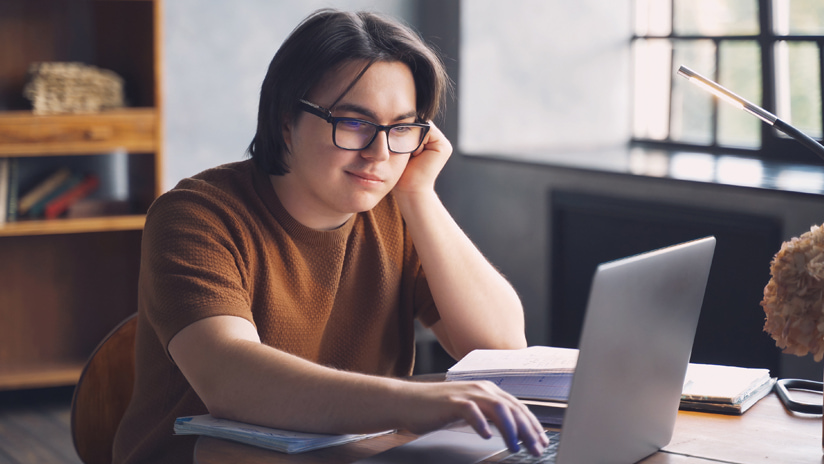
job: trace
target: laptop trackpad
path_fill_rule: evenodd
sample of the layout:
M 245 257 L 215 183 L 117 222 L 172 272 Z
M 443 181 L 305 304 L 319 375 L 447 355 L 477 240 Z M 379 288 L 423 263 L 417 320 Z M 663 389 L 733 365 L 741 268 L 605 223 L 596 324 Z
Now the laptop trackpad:
M 442 429 L 422 436 L 403 445 L 388 450 L 366 459 L 360 460 L 355 464 L 415 464 L 435 462 L 442 464 L 470 464 L 475 463 L 500 452 L 507 448 L 502 438 L 496 435 L 487 440 L 478 435 L 469 426 L 456 429 Z

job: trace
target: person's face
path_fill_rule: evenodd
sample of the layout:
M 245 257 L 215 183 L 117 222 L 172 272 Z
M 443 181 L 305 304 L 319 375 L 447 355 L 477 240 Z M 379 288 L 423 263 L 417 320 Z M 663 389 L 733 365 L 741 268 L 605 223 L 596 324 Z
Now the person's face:
M 289 152 L 287 159 L 290 172 L 283 176 L 272 176 L 272 182 L 283 204 L 293 217 L 306 226 L 318 229 L 331 229 L 339 226 L 355 213 L 370 210 L 394 187 L 406 167 L 410 155 L 389 153 L 385 132 L 380 132 L 370 146 L 360 151 L 343 150 L 334 145 L 332 137 L 332 125 L 320 117 L 303 112 L 296 119 L 284 124 L 283 133 Z M 352 88 L 334 107 L 330 107 L 363 68 L 364 62 L 353 62 L 327 74 L 305 99 L 330 110 L 333 116 L 361 118 L 382 125 L 416 122 L 416 93 L 412 73 L 406 64 L 395 62 L 375 62 Z

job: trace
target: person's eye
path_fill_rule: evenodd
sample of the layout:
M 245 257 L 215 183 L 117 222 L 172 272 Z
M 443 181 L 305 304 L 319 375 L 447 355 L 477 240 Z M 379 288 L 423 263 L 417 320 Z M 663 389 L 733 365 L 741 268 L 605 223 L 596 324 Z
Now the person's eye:
M 396 134 L 400 135 L 404 135 L 409 133 L 413 131 L 414 127 L 415 126 L 397 126 L 392 129 Z
M 338 122 L 339 129 L 342 129 L 352 131 L 359 131 L 367 129 L 369 125 L 364 122 L 356 120 L 342 120 Z

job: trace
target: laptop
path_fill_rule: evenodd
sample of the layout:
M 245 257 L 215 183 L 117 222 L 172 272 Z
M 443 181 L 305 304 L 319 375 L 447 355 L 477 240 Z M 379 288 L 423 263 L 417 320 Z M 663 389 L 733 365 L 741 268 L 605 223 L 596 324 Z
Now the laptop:
M 716 242 L 714 236 L 701 239 L 601 264 L 595 271 L 579 345 L 579 356 L 559 437 L 551 438 L 557 442 L 557 456 L 539 461 L 563 464 L 596 463 L 632 463 L 656 452 L 669 443 L 674 427 L 684 381 Z M 484 440 L 467 426 L 442 429 L 422 436 L 410 442 L 358 462 L 362 464 L 374 464 L 435 462 L 449 464 L 469 464 L 477 462 L 514 462 L 501 437 Z

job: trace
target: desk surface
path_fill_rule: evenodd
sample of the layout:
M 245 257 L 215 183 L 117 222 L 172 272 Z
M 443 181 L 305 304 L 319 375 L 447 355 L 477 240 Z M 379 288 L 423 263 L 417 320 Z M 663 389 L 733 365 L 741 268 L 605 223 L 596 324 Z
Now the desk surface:
M 795 414 L 787 411 L 775 395 L 770 394 L 742 416 L 731 416 L 683 411 L 679 412 L 672 440 L 663 450 L 643 460 L 641 464 L 707 464 L 720 462 L 753 464 L 760 463 L 778 463 L 789 464 L 824 463 L 822 456 L 822 416 Z M 195 460 L 197 464 L 239 463 L 243 464 L 314 463 L 350 463 L 412 440 L 416 435 L 402 432 L 326 449 L 295 455 L 289 455 L 214 438 L 202 437 L 198 439 L 195 451 Z

